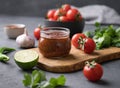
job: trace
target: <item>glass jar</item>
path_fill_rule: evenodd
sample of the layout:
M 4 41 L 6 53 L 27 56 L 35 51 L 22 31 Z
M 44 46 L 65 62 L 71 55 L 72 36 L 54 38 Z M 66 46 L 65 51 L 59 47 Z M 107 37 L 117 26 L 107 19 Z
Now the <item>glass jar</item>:
M 42 29 L 40 35 L 39 43 L 38 46 L 40 53 L 45 57 L 58 57 L 65 56 L 69 54 L 71 48 L 71 44 L 69 36 L 70 34 L 70 30 L 68 28 L 58 27 L 46 27 Z

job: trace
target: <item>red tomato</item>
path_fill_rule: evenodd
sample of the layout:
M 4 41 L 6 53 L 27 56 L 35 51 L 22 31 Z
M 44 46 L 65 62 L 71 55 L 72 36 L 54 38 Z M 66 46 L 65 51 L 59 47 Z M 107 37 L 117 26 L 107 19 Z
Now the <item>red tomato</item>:
M 56 10 L 52 9 L 48 11 L 47 14 L 47 18 L 53 18 L 54 14 Z
M 89 54 L 93 52 L 95 50 L 96 46 L 96 44 L 92 38 L 86 38 L 82 41 L 84 41 L 84 45 L 82 49 L 84 50 L 84 52 Z
M 78 10 L 74 8 L 72 8 L 68 10 L 66 14 L 67 18 L 72 21 L 74 21 L 80 18 L 79 17 L 80 14 Z
M 81 46 L 80 41 L 81 43 L 80 39 L 82 36 L 83 39 L 86 38 L 85 34 L 81 33 L 77 33 L 73 35 L 71 41 L 72 45 L 77 48 L 80 48 L 81 50 Z
M 62 5 L 63 10 L 67 12 L 70 8 L 71 10 L 71 5 L 67 4 L 63 4 L 65 5 Z
M 61 8 L 60 8 L 56 10 L 54 14 L 54 19 L 56 20 L 61 16 L 63 16 L 67 13 Z
M 83 73 L 86 78 L 91 81 L 96 81 L 100 80 L 103 74 L 103 69 L 101 65 L 95 62 L 86 62 L 88 63 L 84 66 L 83 71 Z
M 34 35 L 37 40 L 39 40 L 40 37 L 40 33 L 41 27 L 38 27 L 34 29 Z
M 53 18 L 48 18 L 49 21 L 57 21 Z
M 58 19 L 58 21 L 64 22 L 68 22 L 68 20 L 66 16 L 60 16 Z

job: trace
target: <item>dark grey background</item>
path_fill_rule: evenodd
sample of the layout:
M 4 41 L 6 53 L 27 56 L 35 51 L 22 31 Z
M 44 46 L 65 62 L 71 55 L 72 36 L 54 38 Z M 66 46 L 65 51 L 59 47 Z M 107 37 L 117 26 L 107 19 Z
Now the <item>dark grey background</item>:
M 62 4 L 67 3 L 68 3 L 75 6 L 80 7 L 88 5 L 98 4 L 102 5 L 106 5 L 113 8 L 120 14 L 120 0 L 0 0 L 0 15 L 13 15 L 28 16 L 33 16 L 44 17 L 46 12 L 48 11 L 48 9 L 56 8 L 61 6 Z

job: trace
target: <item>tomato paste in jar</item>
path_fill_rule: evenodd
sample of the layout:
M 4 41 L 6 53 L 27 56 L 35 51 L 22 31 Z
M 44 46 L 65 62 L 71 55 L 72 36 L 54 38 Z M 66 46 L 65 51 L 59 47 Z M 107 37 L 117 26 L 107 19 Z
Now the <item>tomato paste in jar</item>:
M 41 34 L 40 34 L 41 36 L 39 40 L 39 42 L 38 47 L 41 54 L 46 57 L 58 57 L 65 56 L 69 54 L 71 48 L 71 44 L 69 36 L 70 32 L 69 29 L 60 27 L 49 27 L 47 28 L 43 28 L 45 29 L 41 30 Z

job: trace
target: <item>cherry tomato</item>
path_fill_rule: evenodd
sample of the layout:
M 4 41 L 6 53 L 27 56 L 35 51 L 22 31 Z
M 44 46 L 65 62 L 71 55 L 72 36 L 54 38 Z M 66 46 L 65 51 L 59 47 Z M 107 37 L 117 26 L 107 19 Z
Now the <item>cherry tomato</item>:
M 62 5 L 63 10 L 67 12 L 70 8 L 71 10 L 71 5 L 67 4 L 63 4 L 65 5 Z
M 80 42 L 82 42 L 80 38 L 84 38 L 82 39 L 86 38 L 85 34 L 81 33 L 77 33 L 73 35 L 71 41 L 72 45 L 77 48 L 81 48 L 81 46 Z
M 96 81 L 100 80 L 103 74 L 103 69 L 101 65 L 95 62 L 87 62 L 83 69 L 83 73 L 86 78 L 91 81 Z
M 56 10 L 52 9 L 48 11 L 47 14 L 47 18 L 53 18 L 54 14 Z
M 57 21 L 53 18 L 48 18 L 49 21 Z
M 91 53 L 95 50 L 96 46 L 96 44 L 92 38 L 86 38 L 82 41 L 84 41 L 84 46 L 81 48 L 85 51 L 83 52 L 90 54 Z
M 72 8 L 68 10 L 66 14 L 67 18 L 72 21 L 74 21 L 80 18 L 79 17 L 80 14 L 78 10 L 74 8 Z
M 58 19 L 58 21 L 64 22 L 68 22 L 68 20 L 66 16 L 60 16 Z
M 56 10 L 54 14 L 54 19 L 56 20 L 61 16 L 63 16 L 67 13 L 61 8 L 60 8 Z
M 38 41 L 40 37 L 40 33 L 41 27 L 38 27 L 34 29 L 34 36 Z

